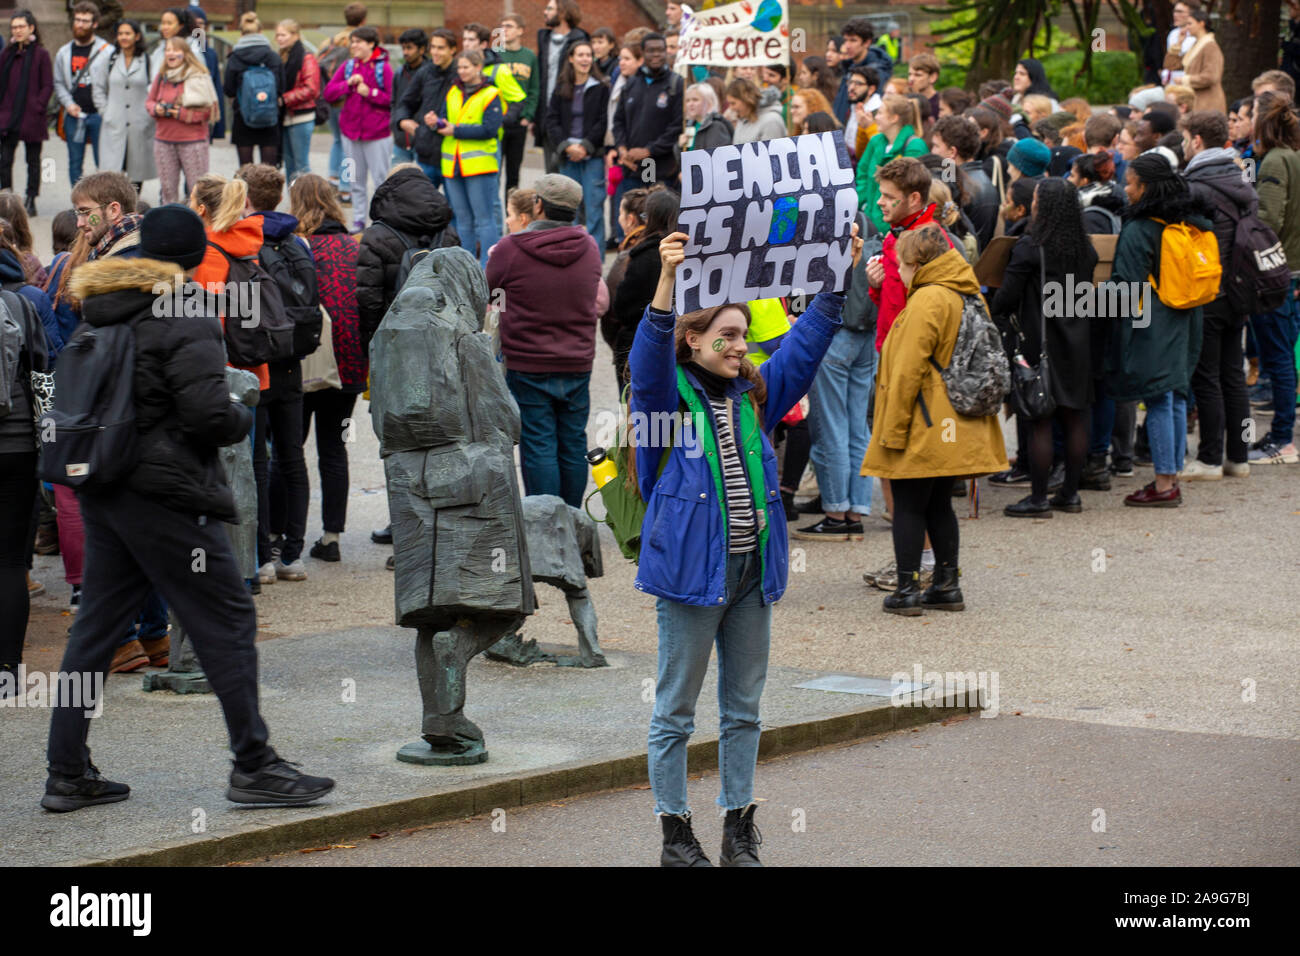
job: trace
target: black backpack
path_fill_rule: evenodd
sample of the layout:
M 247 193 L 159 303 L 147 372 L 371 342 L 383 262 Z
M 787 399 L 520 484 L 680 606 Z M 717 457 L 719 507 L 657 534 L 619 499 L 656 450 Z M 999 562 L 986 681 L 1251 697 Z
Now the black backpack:
M 229 263 L 229 270 L 221 305 L 222 314 L 225 318 L 224 333 L 228 359 L 231 365 L 249 367 L 294 358 L 294 322 L 285 309 L 279 286 L 261 266 L 257 256 L 233 258 L 218 245 L 209 241 Z
M 319 347 L 322 333 L 322 320 L 316 272 L 310 255 L 298 239 L 290 237 L 279 243 L 266 242 L 260 251 L 259 261 L 263 269 L 276 280 L 284 305 L 285 311 L 293 323 L 293 357 L 301 360 L 312 354 Z
M 1120 218 L 1112 211 L 1100 206 L 1091 205 L 1084 208 L 1082 212 L 1082 217 L 1085 233 L 1091 235 L 1118 235 L 1121 230 L 1122 224 Z
M 55 394 L 53 407 L 41 418 L 39 432 L 41 444 L 39 476 L 42 480 L 78 488 L 101 488 L 129 475 L 136 465 L 138 450 L 134 397 L 135 334 L 130 322 L 98 327 L 82 324 L 62 351 L 54 374 Z
M 394 300 L 400 293 L 414 266 L 432 250 L 434 244 L 441 233 L 432 237 L 426 236 L 419 237 L 421 241 L 413 241 L 402 232 L 384 222 L 375 222 L 394 234 L 403 245 L 404 251 L 398 267 L 397 279 L 393 294 Z
M 1235 315 L 1257 315 L 1281 308 L 1290 287 L 1290 273 L 1284 249 L 1275 232 L 1254 213 L 1241 214 L 1232 198 L 1210 183 L 1216 194 L 1215 204 L 1235 225 L 1229 263 L 1224 263 L 1223 286 Z

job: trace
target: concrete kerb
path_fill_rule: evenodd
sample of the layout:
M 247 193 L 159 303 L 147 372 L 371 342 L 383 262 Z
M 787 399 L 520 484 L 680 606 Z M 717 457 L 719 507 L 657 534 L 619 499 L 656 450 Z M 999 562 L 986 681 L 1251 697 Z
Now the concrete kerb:
M 637 753 L 479 784 L 455 790 L 336 813 L 291 820 L 247 831 L 200 841 L 187 840 L 154 845 L 115 857 L 93 857 L 59 863 L 63 866 L 192 866 L 219 865 L 336 841 L 346 835 L 399 830 L 474 816 L 499 808 L 510 809 L 648 783 L 646 753 Z M 772 758 L 907 729 L 920 724 L 978 712 L 978 705 L 897 707 L 881 704 L 861 711 L 765 729 L 760 742 L 760 759 Z M 695 740 L 688 748 L 688 773 L 697 774 L 717 769 L 717 736 Z

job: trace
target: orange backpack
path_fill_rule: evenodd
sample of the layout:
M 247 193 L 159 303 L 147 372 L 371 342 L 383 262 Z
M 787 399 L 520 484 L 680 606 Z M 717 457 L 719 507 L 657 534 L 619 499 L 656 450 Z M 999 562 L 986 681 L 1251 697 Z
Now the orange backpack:
M 1202 230 L 1185 222 L 1169 224 L 1159 219 L 1153 219 L 1163 226 L 1157 263 L 1159 276 L 1149 275 L 1148 280 L 1162 303 L 1174 310 L 1189 310 L 1213 301 L 1219 292 L 1222 274 L 1217 238 L 1212 230 Z

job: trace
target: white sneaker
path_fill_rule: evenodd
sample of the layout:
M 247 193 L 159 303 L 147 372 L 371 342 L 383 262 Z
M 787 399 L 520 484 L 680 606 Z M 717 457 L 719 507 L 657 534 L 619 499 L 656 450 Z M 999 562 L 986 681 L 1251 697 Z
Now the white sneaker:
M 1226 461 L 1223 467 L 1224 474 L 1229 477 L 1240 478 L 1249 476 L 1250 472 L 1250 466 L 1248 462 L 1237 463 L 1230 461 Z
M 267 562 L 259 567 L 257 577 L 260 584 L 265 585 L 273 584 L 277 581 L 276 562 Z
M 295 581 L 301 581 L 306 580 L 307 574 L 306 569 L 300 557 L 293 562 L 286 565 L 283 561 L 277 560 L 275 564 L 275 573 L 278 578 L 282 580 Z
M 1222 466 L 1207 465 L 1198 459 L 1193 459 L 1186 463 L 1180 476 L 1186 480 L 1219 480 L 1223 478 L 1224 470 Z

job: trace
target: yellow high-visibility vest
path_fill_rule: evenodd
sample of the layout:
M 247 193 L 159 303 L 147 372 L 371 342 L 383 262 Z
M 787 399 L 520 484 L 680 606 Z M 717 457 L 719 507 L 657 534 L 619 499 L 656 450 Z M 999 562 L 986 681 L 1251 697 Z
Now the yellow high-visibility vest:
M 497 157 L 497 146 L 498 136 L 485 139 L 467 139 L 445 136 L 442 141 L 441 172 L 444 177 L 459 176 L 464 177 L 497 172 L 499 168 Z M 487 106 L 500 95 L 500 91 L 493 85 L 487 83 L 465 101 L 460 86 L 452 86 L 447 96 L 447 120 L 452 126 L 482 124 Z

